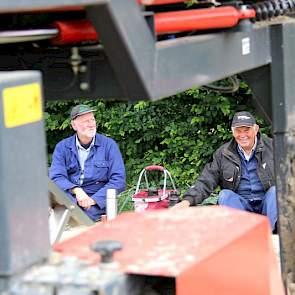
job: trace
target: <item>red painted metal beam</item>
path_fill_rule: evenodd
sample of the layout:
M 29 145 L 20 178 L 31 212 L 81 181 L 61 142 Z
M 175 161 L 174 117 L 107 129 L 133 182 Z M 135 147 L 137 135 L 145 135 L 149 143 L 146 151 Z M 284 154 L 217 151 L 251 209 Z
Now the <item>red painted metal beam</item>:
M 223 28 L 227 28 L 236 26 L 241 19 L 254 18 L 256 14 L 255 10 L 251 9 L 245 9 L 239 10 L 234 7 L 230 6 L 224 7 L 200 9 L 167 12 L 159 13 L 155 14 L 155 30 L 157 34 L 163 34 L 167 33 L 187 31 L 198 30 L 203 30 Z

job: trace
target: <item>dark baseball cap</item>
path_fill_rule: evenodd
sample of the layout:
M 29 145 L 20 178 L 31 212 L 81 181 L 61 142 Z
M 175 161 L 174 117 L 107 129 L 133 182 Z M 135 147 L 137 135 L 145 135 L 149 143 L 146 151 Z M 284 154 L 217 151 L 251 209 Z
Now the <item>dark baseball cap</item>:
M 71 111 L 70 116 L 71 120 L 75 119 L 76 118 L 81 115 L 89 113 L 95 111 L 95 109 L 93 108 L 88 107 L 90 106 L 84 105 L 81 104 L 81 105 L 74 106 Z
M 256 123 L 256 121 L 252 114 L 248 112 L 244 111 L 240 112 L 238 112 L 234 115 L 231 126 L 232 128 L 236 127 L 240 127 L 244 126 L 251 127 L 255 125 Z

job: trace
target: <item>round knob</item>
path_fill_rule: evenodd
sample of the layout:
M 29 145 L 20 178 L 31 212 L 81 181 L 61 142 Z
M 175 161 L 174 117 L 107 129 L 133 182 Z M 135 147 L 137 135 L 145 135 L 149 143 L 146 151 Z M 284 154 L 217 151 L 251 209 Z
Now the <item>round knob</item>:
M 122 249 L 122 243 L 119 241 L 107 240 L 103 240 L 105 241 L 98 241 L 94 243 L 91 247 L 92 250 L 99 253 L 101 256 L 101 262 L 104 263 L 108 263 L 113 262 L 113 256 L 114 252 Z

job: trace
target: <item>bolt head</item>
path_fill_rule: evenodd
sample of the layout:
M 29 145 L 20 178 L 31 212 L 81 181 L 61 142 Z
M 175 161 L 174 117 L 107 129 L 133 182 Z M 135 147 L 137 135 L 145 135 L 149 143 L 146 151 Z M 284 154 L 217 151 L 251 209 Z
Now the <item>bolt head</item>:
M 85 82 L 81 82 L 80 84 L 80 88 L 82 91 L 86 91 L 89 90 L 90 86 L 89 88 L 89 83 Z

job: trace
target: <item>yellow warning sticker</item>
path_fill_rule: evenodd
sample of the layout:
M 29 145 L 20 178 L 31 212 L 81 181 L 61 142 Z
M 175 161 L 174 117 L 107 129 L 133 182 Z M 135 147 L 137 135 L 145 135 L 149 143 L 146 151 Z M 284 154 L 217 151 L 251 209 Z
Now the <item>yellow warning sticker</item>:
M 41 88 L 40 84 L 36 83 L 27 84 L 18 86 L 5 88 L 3 91 L 3 102 L 4 124 L 6 128 L 11 128 L 19 126 L 30 123 L 36 122 L 42 119 L 42 109 L 41 92 Z

